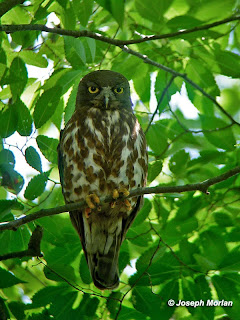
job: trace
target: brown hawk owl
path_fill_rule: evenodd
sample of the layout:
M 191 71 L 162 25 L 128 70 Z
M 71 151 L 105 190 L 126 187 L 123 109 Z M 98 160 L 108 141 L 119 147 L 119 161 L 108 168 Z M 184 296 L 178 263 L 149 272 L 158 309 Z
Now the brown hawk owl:
M 138 196 L 127 199 L 118 196 L 128 194 L 130 189 L 145 186 L 147 171 L 147 156 L 145 136 L 132 110 L 129 84 L 126 78 L 119 73 L 107 70 L 99 70 L 87 74 L 80 82 L 76 102 L 76 109 L 65 128 L 61 133 L 60 142 L 58 149 L 59 155 L 59 168 L 62 190 L 66 203 L 75 202 L 86 200 L 88 207 L 84 210 L 77 210 L 70 213 L 71 222 L 78 232 L 95 287 L 102 289 L 113 289 L 119 285 L 118 266 L 119 251 L 122 242 L 141 205 L 142 196 Z M 110 195 L 114 197 L 112 203 L 99 203 L 99 197 L 105 197 Z

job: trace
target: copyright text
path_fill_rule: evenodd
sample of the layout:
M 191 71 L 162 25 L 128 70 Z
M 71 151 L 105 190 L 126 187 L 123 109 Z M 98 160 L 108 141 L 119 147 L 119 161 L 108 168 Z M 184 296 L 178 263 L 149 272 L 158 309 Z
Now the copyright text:
M 197 307 L 203 307 L 205 306 L 210 307 L 223 306 L 228 307 L 232 307 L 233 305 L 233 301 L 219 300 L 217 300 L 209 299 L 205 301 L 201 299 L 202 300 L 195 300 L 197 301 L 191 300 L 180 300 L 176 301 L 172 299 L 169 299 L 167 303 L 169 307 L 177 306 L 175 307 L 183 306 L 196 308 Z

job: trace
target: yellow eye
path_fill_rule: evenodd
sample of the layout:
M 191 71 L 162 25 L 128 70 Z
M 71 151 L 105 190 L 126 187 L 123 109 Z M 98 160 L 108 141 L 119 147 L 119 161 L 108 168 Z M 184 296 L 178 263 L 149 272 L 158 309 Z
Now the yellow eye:
M 91 86 L 89 88 L 88 86 L 88 91 L 93 94 L 99 92 L 99 89 L 97 87 Z
M 122 87 L 117 87 L 119 88 L 115 88 L 114 91 L 114 92 L 120 94 L 124 92 L 122 91 L 124 91 Z

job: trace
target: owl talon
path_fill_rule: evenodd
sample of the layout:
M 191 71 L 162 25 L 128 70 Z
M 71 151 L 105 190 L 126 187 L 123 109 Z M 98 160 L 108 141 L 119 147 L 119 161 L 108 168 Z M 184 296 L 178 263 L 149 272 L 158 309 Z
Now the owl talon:
M 110 205 L 112 209 L 115 208 L 116 204 L 116 202 L 114 200 L 113 203 L 112 201 Z
M 117 189 L 114 189 L 113 191 L 113 195 L 112 195 L 114 199 L 120 198 L 119 197 L 119 193 Z
M 113 193 L 112 195 L 114 199 L 116 199 L 120 197 L 120 193 L 121 194 L 125 197 L 126 197 L 131 193 L 126 189 L 128 188 L 120 187 L 119 189 L 115 189 L 114 188 Z
M 84 213 L 86 218 L 88 219 L 90 215 L 91 211 L 92 210 L 88 207 L 89 208 L 85 208 Z
M 128 211 L 132 210 L 132 208 L 131 204 L 128 199 L 124 199 L 124 203 L 127 208 Z
M 93 209 L 97 206 L 95 205 L 100 203 L 100 201 L 99 197 L 95 194 L 91 194 L 87 196 L 85 200 L 87 204 L 90 209 Z

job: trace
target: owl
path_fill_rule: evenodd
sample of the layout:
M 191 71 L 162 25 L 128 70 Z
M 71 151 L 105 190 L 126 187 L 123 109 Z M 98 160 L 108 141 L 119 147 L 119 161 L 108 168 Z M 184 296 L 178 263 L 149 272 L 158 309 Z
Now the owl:
M 70 212 L 71 221 L 79 236 L 94 284 L 98 289 L 115 289 L 119 284 L 118 260 L 120 247 L 130 226 L 137 214 L 142 204 L 142 196 L 137 196 L 126 199 L 131 189 L 145 186 L 147 173 L 147 153 L 145 136 L 132 110 L 132 106 L 129 83 L 125 77 L 119 73 L 108 70 L 99 70 L 90 73 L 83 77 L 78 88 L 75 111 L 65 127 L 61 132 L 58 149 L 59 171 L 63 194 L 66 203 L 77 202 L 85 200 L 87 204 L 87 208 Z M 100 197 L 111 196 L 113 200 L 109 203 L 100 203 Z

